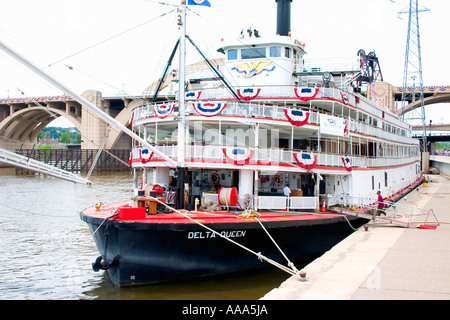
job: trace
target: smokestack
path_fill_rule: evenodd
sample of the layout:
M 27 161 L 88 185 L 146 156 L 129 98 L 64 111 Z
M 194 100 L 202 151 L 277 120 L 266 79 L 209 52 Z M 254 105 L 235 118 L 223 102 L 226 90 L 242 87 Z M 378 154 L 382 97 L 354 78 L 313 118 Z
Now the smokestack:
M 275 0 L 277 3 L 277 35 L 286 36 L 290 36 L 291 28 L 291 4 L 292 0 Z

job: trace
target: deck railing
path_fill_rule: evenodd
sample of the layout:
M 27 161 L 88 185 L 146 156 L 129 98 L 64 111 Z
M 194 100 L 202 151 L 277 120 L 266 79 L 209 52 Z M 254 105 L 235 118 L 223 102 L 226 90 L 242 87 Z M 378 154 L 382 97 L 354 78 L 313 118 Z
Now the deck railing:
M 297 164 L 293 154 L 302 150 L 296 150 L 277 148 L 249 148 L 255 151 L 251 161 L 268 166 L 273 168 L 286 163 L 293 164 Z M 223 152 L 223 148 L 228 147 L 224 145 L 191 145 L 186 148 L 186 159 L 194 160 L 198 161 L 203 159 L 205 163 L 225 163 L 227 160 Z M 352 163 L 352 168 L 371 168 L 386 167 L 404 165 L 420 159 L 419 157 L 415 158 L 381 158 L 362 156 L 357 156 L 351 155 Z M 336 154 L 308 151 L 317 157 L 317 166 L 344 168 L 342 158 L 346 155 L 340 154 Z M 177 152 L 178 148 L 177 145 L 164 145 L 155 147 L 171 158 L 177 158 L 178 154 Z M 134 160 L 139 160 L 139 148 L 134 148 L 132 154 Z M 153 158 L 159 158 L 157 155 L 153 155 Z
M 260 209 L 283 210 L 301 210 L 312 209 L 314 210 L 318 208 L 317 197 L 296 197 L 274 196 L 259 196 L 256 198 L 254 198 L 254 208 Z M 217 205 L 218 203 L 218 194 L 212 193 L 203 193 L 203 204 L 207 201 L 211 201 Z M 244 196 L 239 196 L 239 204 L 243 203 Z

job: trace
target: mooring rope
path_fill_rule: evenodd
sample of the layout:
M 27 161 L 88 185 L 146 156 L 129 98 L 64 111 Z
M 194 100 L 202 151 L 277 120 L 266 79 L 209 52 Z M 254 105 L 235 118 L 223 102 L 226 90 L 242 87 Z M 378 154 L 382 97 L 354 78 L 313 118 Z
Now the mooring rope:
M 165 203 L 153 197 L 149 197 L 152 199 L 168 208 L 177 213 L 181 215 L 195 223 L 204 228 L 226 240 L 253 254 L 259 258 L 257 259 L 263 260 L 294 276 L 298 277 L 300 280 L 300 276 L 298 271 L 288 259 L 289 264 L 289 268 L 267 257 L 263 256 L 260 252 L 258 253 L 229 238 L 212 229 L 198 221 L 190 217 L 186 214 L 180 211 L 169 206 Z M 272 237 L 272 241 L 274 241 Z

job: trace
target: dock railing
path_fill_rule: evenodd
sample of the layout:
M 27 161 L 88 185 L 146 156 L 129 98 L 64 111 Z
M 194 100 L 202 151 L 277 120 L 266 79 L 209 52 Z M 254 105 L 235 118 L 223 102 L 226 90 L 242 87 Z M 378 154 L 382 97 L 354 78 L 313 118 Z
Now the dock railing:
M 426 209 L 417 207 L 416 205 L 403 202 L 405 200 L 400 200 L 395 202 L 384 199 L 384 208 L 378 208 L 378 202 L 376 199 L 368 197 L 357 197 L 346 194 L 341 194 L 333 196 L 337 205 L 334 209 L 334 211 L 340 212 L 351 215 L 370 218 L 374 221 L 385 222 L 402 226 L 411 227 L 416 227 L 420 224 L 427 224 L 431 216 L 435 218 L 435 223 L 439 226 L 440 224 L 433 210 L 434 209 Z M 423 219 L 423 221 L 419 221 L 419 219 Z

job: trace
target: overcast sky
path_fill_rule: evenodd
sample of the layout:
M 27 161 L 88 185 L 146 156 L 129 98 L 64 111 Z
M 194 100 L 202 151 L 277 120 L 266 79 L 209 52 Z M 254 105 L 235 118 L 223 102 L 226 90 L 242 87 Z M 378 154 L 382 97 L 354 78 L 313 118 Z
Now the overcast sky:
M 177 36 L 176 13 L 164 14 L 177 8 L 152 1 L 140 0 L 38 0 L 1 0 L 0 39 L 80 93 L 88 89 L 93 89 L 108 93 L 116 93 L 123 90 L 130 93 L 140 92 L 160 76 Z M 356 56 L 358 50 L 375 51 L 379 59 L 384 80 L 396 86 L 402 86 L 406 43 L 407 15 L 402 15 L 400 20 L 397 13 L 408 6 L 408 0 L 313 0 L 292 0 L 292 37 L 306 43 L 307 59 Z M 220 56 L 216 51 L 222 38 L 237 38 L 241 29 L 251 26 L 259 30 L 262 36 L 276 34 L 276 0 L 210 0 L 212 7 L 191 7 L 196 13 L 188 22 L 188 33 L 205 53 L 212 58 Z M 445 60 L 450 46 L 447 35 L 450 28 L 450 0 L 423 0 L 419 4 L 431 10 L 420 14 L 420 28 L 424 85 L 449 85 L 449 63 Z M 0 52 L 0 98 L 22 96 L 37 96 L 62 94 Z M 189 62 L 199 61 L 201 57 L 194 55 Z M 162 1 L 171 4 L 179 4 L 178 0 Z M 433 118 L 433 122 L 438 122 L 439 118 Z

